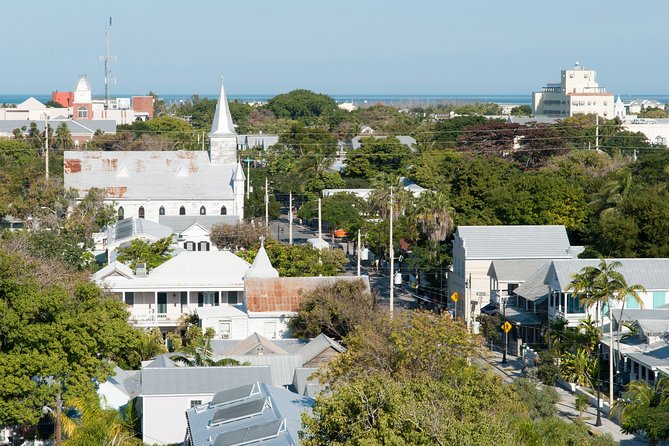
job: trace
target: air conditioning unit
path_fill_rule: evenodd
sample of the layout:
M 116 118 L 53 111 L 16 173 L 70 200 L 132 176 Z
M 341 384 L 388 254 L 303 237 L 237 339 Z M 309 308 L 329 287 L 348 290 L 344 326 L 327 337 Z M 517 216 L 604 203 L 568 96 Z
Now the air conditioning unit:
M 135 273 L 136 277 L 147 277 L 148 273 L 147 267 L 146 263 L 137 263 L 135 269 Z

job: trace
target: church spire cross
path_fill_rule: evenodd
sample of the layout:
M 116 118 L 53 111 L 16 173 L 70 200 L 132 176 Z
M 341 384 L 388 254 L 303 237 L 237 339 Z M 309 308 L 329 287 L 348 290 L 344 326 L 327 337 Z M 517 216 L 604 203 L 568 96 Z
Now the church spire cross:
M 221 76 L 221 84 L 218 102 L 215 111 L 215 115 L 213 120 L 211 132 L 209 134 L 210 137 L 218 137 L 223 136 L 236 135 L 224 87 L 223 78 Z

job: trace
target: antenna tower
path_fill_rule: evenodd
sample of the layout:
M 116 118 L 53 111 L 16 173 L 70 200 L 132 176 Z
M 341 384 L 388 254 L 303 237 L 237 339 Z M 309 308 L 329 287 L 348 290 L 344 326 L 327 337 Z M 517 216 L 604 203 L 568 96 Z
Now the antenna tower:
M 109 106 L 109 88 L 110 76 L 111 72 L 110 63 L 115 61 L 117 59 L 109 55 L 109 45 L 110 35 L 112 23 L 112 19 L 110 16 L 108 25 L 105 25 L 105 55 L 100 57 L 100 59 L 104 64 L 104 75 L 105 97 L 105 102 L 104 106 L 107 110 Z

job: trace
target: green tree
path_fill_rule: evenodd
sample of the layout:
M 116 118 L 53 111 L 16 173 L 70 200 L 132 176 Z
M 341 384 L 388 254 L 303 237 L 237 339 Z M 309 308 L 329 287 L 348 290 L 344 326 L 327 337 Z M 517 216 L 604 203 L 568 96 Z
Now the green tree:
M 170 236 L 151 242 L 139 239 L 132 240 L 130 246 L 119 248 L 117 258 L 119 262 L 129 263 L 130 268 L 135 269 L 138 263 L 145 263 L 149 270 L 155 268 L 171 258 L 172 247 L 171 246 L 173 237 Z
M 115 297 L 104 296 L 86 275 L 74 272 L 56 261 L 36 260 L 0 242 L 0 372 L 0 419 L 7 424 L 34 424 L 42 415 L 41 409 L 46 404 L 53 404 L 56 393 L 61 391 L 60 386 L 37 385 L 31 378 L 52 376 L 66 385 L 64 399 L 94 394 L 93 379 L 103 382 L 112 370 L 114 361 L 124 354 L 126 346 L 135 343 L 136 333 L 127 322 L 128 314 L 124 304 Z
M 334 231 L 341 228 L 349 234 L 362 227 L 363 219 L 368 213 L 368 206 L 367 202 L 355 194 L 347 193 L 340 193 L 328 196 L 322 199 L 321 208 L 322 219 L 330 225 L 332 236 L 334 241 Z M 301 206 L 298 212 L 298 217 L 307 220 L 318 217 L 318 201 L 309 201 Z
M 258 244 L 261 236 L 268 237 L 266 228 L 263 226 L 254 226 L 248 223 L 238 223 L 233 225 L 227 224 L 218 224 L 211 227 L 210 238 L 213 244 L 220 250 L 230 250 L 234 252 L 243 249 L 247 249 Z
M 282 277 L 322 276 L 333 276 L 342 272 L 344 265 L 349 262 L 342 250 L 336 249 L 326 249 L 320 250 L 312 248 L 310 245 L 289 245 L 268 241 L 265 246 L 269 258 L 272 264 Z M 258 251 L 259 243 L 255 249 L 251 249 L 243 251 L 237 251 L 237 255 L 250 263 L 252 263 Z
M 514 107 L 511 110 L 511 115 L 514 116 L 531 116 L 532 112 L 532 108 L 530 106 L 526 105 L 522 105 Z
M 638 116 L 640 118 L 647 118 L 664 119 L 668 117 L 667 112 L 663 109 L 656 107 L 646 107 L 641 110 Z
M 277 95 L 268 101 L 266 108 L 273 112 L 278 118 L 289 118 L 302 121 L 307 124 L 311 124 L 315 123 L 317 118 L 323 115 L 327 115 L 334 114 L 338 109 L 336 102 L 327 95 L 319 94 L 303 89 L 298 89 L 288 93 Z
M 72 139 L 70 130 L 63 121 L 57 128 L 54 137 L 55 143 L 55 147 L 61 150 L 68 150 L 74 147 L 74 143 Z
M 557 413 L 556 404 L 559 400 L 559 395 L 553 386 L 547 386 L 542 384 L 538 384 L 528 379 L 522 378 L 514 381 L 510 384 L 511 388 L 519 398 L 521 403 L 525 406 L 526 411 L 532 419 L 550 418 Z
M 213 359 L 214 354 L 211 342 L 215 335 L 213 328 L 208 328 L 203 334 L 199 327 L 194 326 L 189 329 L 194 333 L 190 336 L 190 340 L 186 345 L 182 346 L 179 353 L 170 356 L 171 360 L 189 367 L 220 366 L 246 366 L 251 364 L 247 362 L 242 363 L 231 358 L 224 358 L 217 360 Z
M 364 282 L 362 280 L 353 282 L 337 282 L 332 285 L 319 287 L 305 296 L 299 306 L 296 317 L 290 320 L 289 325 L 290 330 L 293 335 L 300 338 L 313 338 L 322 333 L 332 338 L 340 340 L 349 334 L 355 327 L 376 317 L 375 310 L 375 300 L 373 294 L 369 291 Z
M 142 442 L 137 436 L 135 428 L 131 423 L 132 419 L 125 419 L 119 410 L 101 407 L 99 398 L 95 395 L 87 398 L 72 398 L 66 401 L 66 405 L 75 410 L 78 415 L 76 419 L 64 418 L 63 429 L 67 439 L 62 443 L 66 446 L 86 446 L 90 445 L 115 446 L 142 446 Z
M 454 227 L 454 217 L 455 212 L 450 203 L 449 197 L 443 193 L 426 190 L 419 196 L 414 213 L 414 217 L 419 226 L 422 233 L 427 237 L 430 242 L 443 242 L 451 233 Z
M 669 440 L 669 379 L 664 376 L 659 376 L 652 387 L 644 381 L 631 381 L 623 398 L 616 401 L 612 408 L 613 416 L 619 416 L 622 424 L 622 431 L 626 433 L 641 433 L 649 439 L 651 445 L 659 445 L 661 440 Z
M 347 155 L 347 162 L 345 172 L 346 176 L 372 178 L 376 176 L 380 173 L 400 175 L 405 175 L 413 155 L 411 149 L 402 143 L 395 137 L 379 138 L 367 137 L 361 139 L 361 146 L 357 149 L 349 151 Z

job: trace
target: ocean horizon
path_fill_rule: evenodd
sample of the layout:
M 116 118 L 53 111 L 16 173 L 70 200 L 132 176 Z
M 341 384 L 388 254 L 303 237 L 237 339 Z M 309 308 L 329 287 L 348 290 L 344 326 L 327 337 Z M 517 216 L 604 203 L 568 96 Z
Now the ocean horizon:
M 414 107 L 437 104 L 444 104 L 453 103 L 457 104 L 476 103 L 491 103 L 521 105 L 531 105 L 531 94 L 398 94 L 332 94 L 331 97 L 340 103 L 349 102 L 362 105 L 369 104 L 383 104 L 399 106 Z M 32 94 L 28 93 L 6 94 L 0 93 L 0 104 L 18 104 L 32 97 L 44 103 L 51 99 L 51 94 L 38 93 Z M 194 96 L 211 99 L 218 99 L 218 93 L 195 94 L 169 94 L 159 95 L 159 97 L 169 103 L 175 103 L 189 101 Z M 227 99 L 245 102 L 266 102 L 276 94 L 229 94 Z M 623 100 L 642 99 L 649 99 L 658 101 L 665 104 L 669 103 L 669 94 L 621 94 L 620 96 Z M 133 94 L 117 93 L 112 97 L 132 97 Z M 95 99 L 103 99 L 96 95 Z

